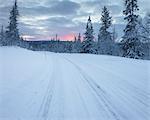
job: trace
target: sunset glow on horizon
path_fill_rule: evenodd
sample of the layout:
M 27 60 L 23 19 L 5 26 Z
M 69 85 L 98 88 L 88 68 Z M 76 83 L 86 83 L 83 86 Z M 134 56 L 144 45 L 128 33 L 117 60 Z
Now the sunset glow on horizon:
M 44 40 L 49 41 L 54 39 L 55 41 L 56 37 L 56 36 L 51 36 L 53 37 L 49 36 L 33 36 L 25 35 L 20 36 L 25 40 L 30 41 L 37 41 Z M 57 38 L 58 40 L 67 41 L 74 41 L 75 35 L 77 38 L 77 35 L 73 34 L 69 34 L 67 35 L 61 36 L 57 36 Z

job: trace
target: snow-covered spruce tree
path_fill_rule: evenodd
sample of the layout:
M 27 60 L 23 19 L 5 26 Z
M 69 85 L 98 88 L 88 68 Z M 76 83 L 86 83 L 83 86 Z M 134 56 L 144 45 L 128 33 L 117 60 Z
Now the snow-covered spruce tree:
M 138 19 L 138 24 L 136 26 L 136 30 L 137 28 L 139 38 L 142 43 L 145 43 L 150 42 L 150 17 L 149 19 L 147 14 L 144 18 L 143 18 L 139 16 Z
M 107 54 L 111 55 L 113 54 L 114 40 L 113 42 L 111 34 L 108 30 L 109 28 L 112 24 L 112 17 L 110 15 L 109 11 L 105 5 L 104 8 L 102 10 L 101 23 L 102 21 L 98 36 L 98 50 L 100 54 Z
M 79 53 L 81 50 L 81 34 L 79 33 L 77 38 L 75 35 L 73 46 L 73 51 L 71 52 Z
M 147 39 L 146 32 L 147 34 L 146 29 L 144 23 L 144 18 L 143 20 L 141 16 L 139 16 L 138 19 L 137 26 L 136 24 L 137 33 L 139 36 L 141 42 L 143 42 L 147 40 Z
M 17 21 L 19 14 L 17 3 L 17 0 L 15 0 L 15 2 L 11 11 L 10 10 L 9 25 L 7 28 L 6 35 L 6 44 L 9 45 L 18 45 L 20 37 L 19 36 L 18 23 L 18 19 Z
M 79 32 L 77 40 L 80 44 L 81 42 L 81 34 Z
M 74 42 L 77 42 L 77 38 L 78 37 L 74 36 Z
M 96 46 L 94 40 L 94 33 L 92 32 L 94 32 L 91 20 L 90 15 L 89 17 L 86 28 L 86 33 L 85 31 L 84 36 L 85 34 L 84 39 L 82 43 L 81 49 L 81 53 L 91 53 L 96 54 L 97 53 Z
M 0 46 L 4 46 L 4 30 L 2 25 L 0 35 Z
M 77 52 L 79 53 L 81 50 L 81 34 L 79 33 L 78 35 L 76 45 L 77 43 Z
M 136 28 L 136 27 L 138 23 L 138 15 L 136 15 L 136 13 L 139 9 L 138 5 L 137 4 L 137 0 L 125 0 L 125 5 L 126 9 L 123 12 L 123 13 L 125 16 L 125 18 L 124 18 L 127 22 L 126 28 L 124 30 L 124 34 L 122 42 L 121 40 L 123 52 L 123 57 L 133 58 L 137 59 L 142 58 L 143 54 L 141 47 L 142 44 L 141 43 L 139 38 L 138 31 Z
M 147 42 L 150 42 L 150 12 L 148 12 L 145 17 L 144 21 L 143 25 L 144 23 L 143 28 L 144 26 L 143 30 L 144 28 L 144 34 L 145 32 L 144 37 L 145 37 Z
M 145 27 L 146 27 L 146 31 L 147 35 L 146 33 L 147 38 L 144 48 L 145 48 L 144 53 L 146 54 L 146 57 L 145 58 L 150 60 L 150 12 L 148 13 L 147 13 Z M 145 47 L 145 46 L 146 46 L 147 47 Z M 146 50 L 146 48 L 147 48 L 147 49 Z
M 149 26 L 147 26 L 150 33 L 150 12 L 148 12 L 146 16 L 146 24 Z
M 150 59 L 150 12 L 149 12 L 147 13 L 146 14 L 146 15 L 143 20 L 140 20 L 139 23 L 139 27 L 138 28 L 140 36 L 140 40 L 142 41 L 142 46 L 143 44 L 142 49 L 144 53 L 144 57 L 142 58 L 146 59 Z
M 72 51 L 73 53 L 77 53 L 78 52 L 77 49 L 78 46 L 77 42 L 77 38 L 78 37 L 74 36 L 74 40 L 72 46 Z

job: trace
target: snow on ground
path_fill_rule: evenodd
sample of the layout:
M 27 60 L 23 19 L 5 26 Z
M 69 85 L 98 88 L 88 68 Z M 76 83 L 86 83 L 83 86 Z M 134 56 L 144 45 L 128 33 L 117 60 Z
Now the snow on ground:
M 149 110 L 150 80 L 150 61 L 136 60 L 124 58 L 107 56 L 82 54 L 61 54 L 46 52 L 35 52 L 19 48 L 15 48 L 1 47 L 0 50 L 0 120 L 149 120 L 150 118 Z

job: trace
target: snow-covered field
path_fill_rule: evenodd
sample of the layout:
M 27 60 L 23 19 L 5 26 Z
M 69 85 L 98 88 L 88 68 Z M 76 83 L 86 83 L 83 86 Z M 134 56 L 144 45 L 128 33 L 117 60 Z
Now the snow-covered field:
M 74 54 L 59 54 L 47 52 L 35 52 L 19 48 L 15 48 L 1 47 L 0 50 L 0 120 L 150 120 L 149 108 L 150 82 L 150 61 L 136 60 L 124 58 L 107 56 L 96 55 Z

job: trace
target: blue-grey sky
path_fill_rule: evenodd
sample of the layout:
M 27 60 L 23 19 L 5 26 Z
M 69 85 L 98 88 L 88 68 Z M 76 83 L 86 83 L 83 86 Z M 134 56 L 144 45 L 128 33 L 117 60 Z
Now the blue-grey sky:
M 113 23 L 116 24 L 116 28 L 119 33 L 124 26 L 124 22 L 122 14 L 122 10 L 124 9 L 123 2 L 125 0 L 18 0 L 18 4 L 20 13 L 19 22 L 20 34 L 26 38 L 26 39 L 35 40 L 47 40 L 55 36 L 55 34 L 58 34 L 61 39 L 66 40 L 72 40 L 75 34 L 76 36 L 79 32 L 83 34 L 85 30 L 85 25 L 87 21 L 88 16 L 91 15 L 92 20 L 94 27 L 95 32 L 95 36 L 97 36 L 97 34 L 99 27 L 100 20 L 101 10 L 104 5 L 108 7 L 113 17 Z M 14 0 L 0 0 L 0 25 L 4 25 L 6 27 L 8 24 L 9 11 L 10 11 L 14 2 Z M 147 11 L 150 11 L 150 0 L 139 0 L 139 4 L 140 8 L 139 15 L 144 16 Z

